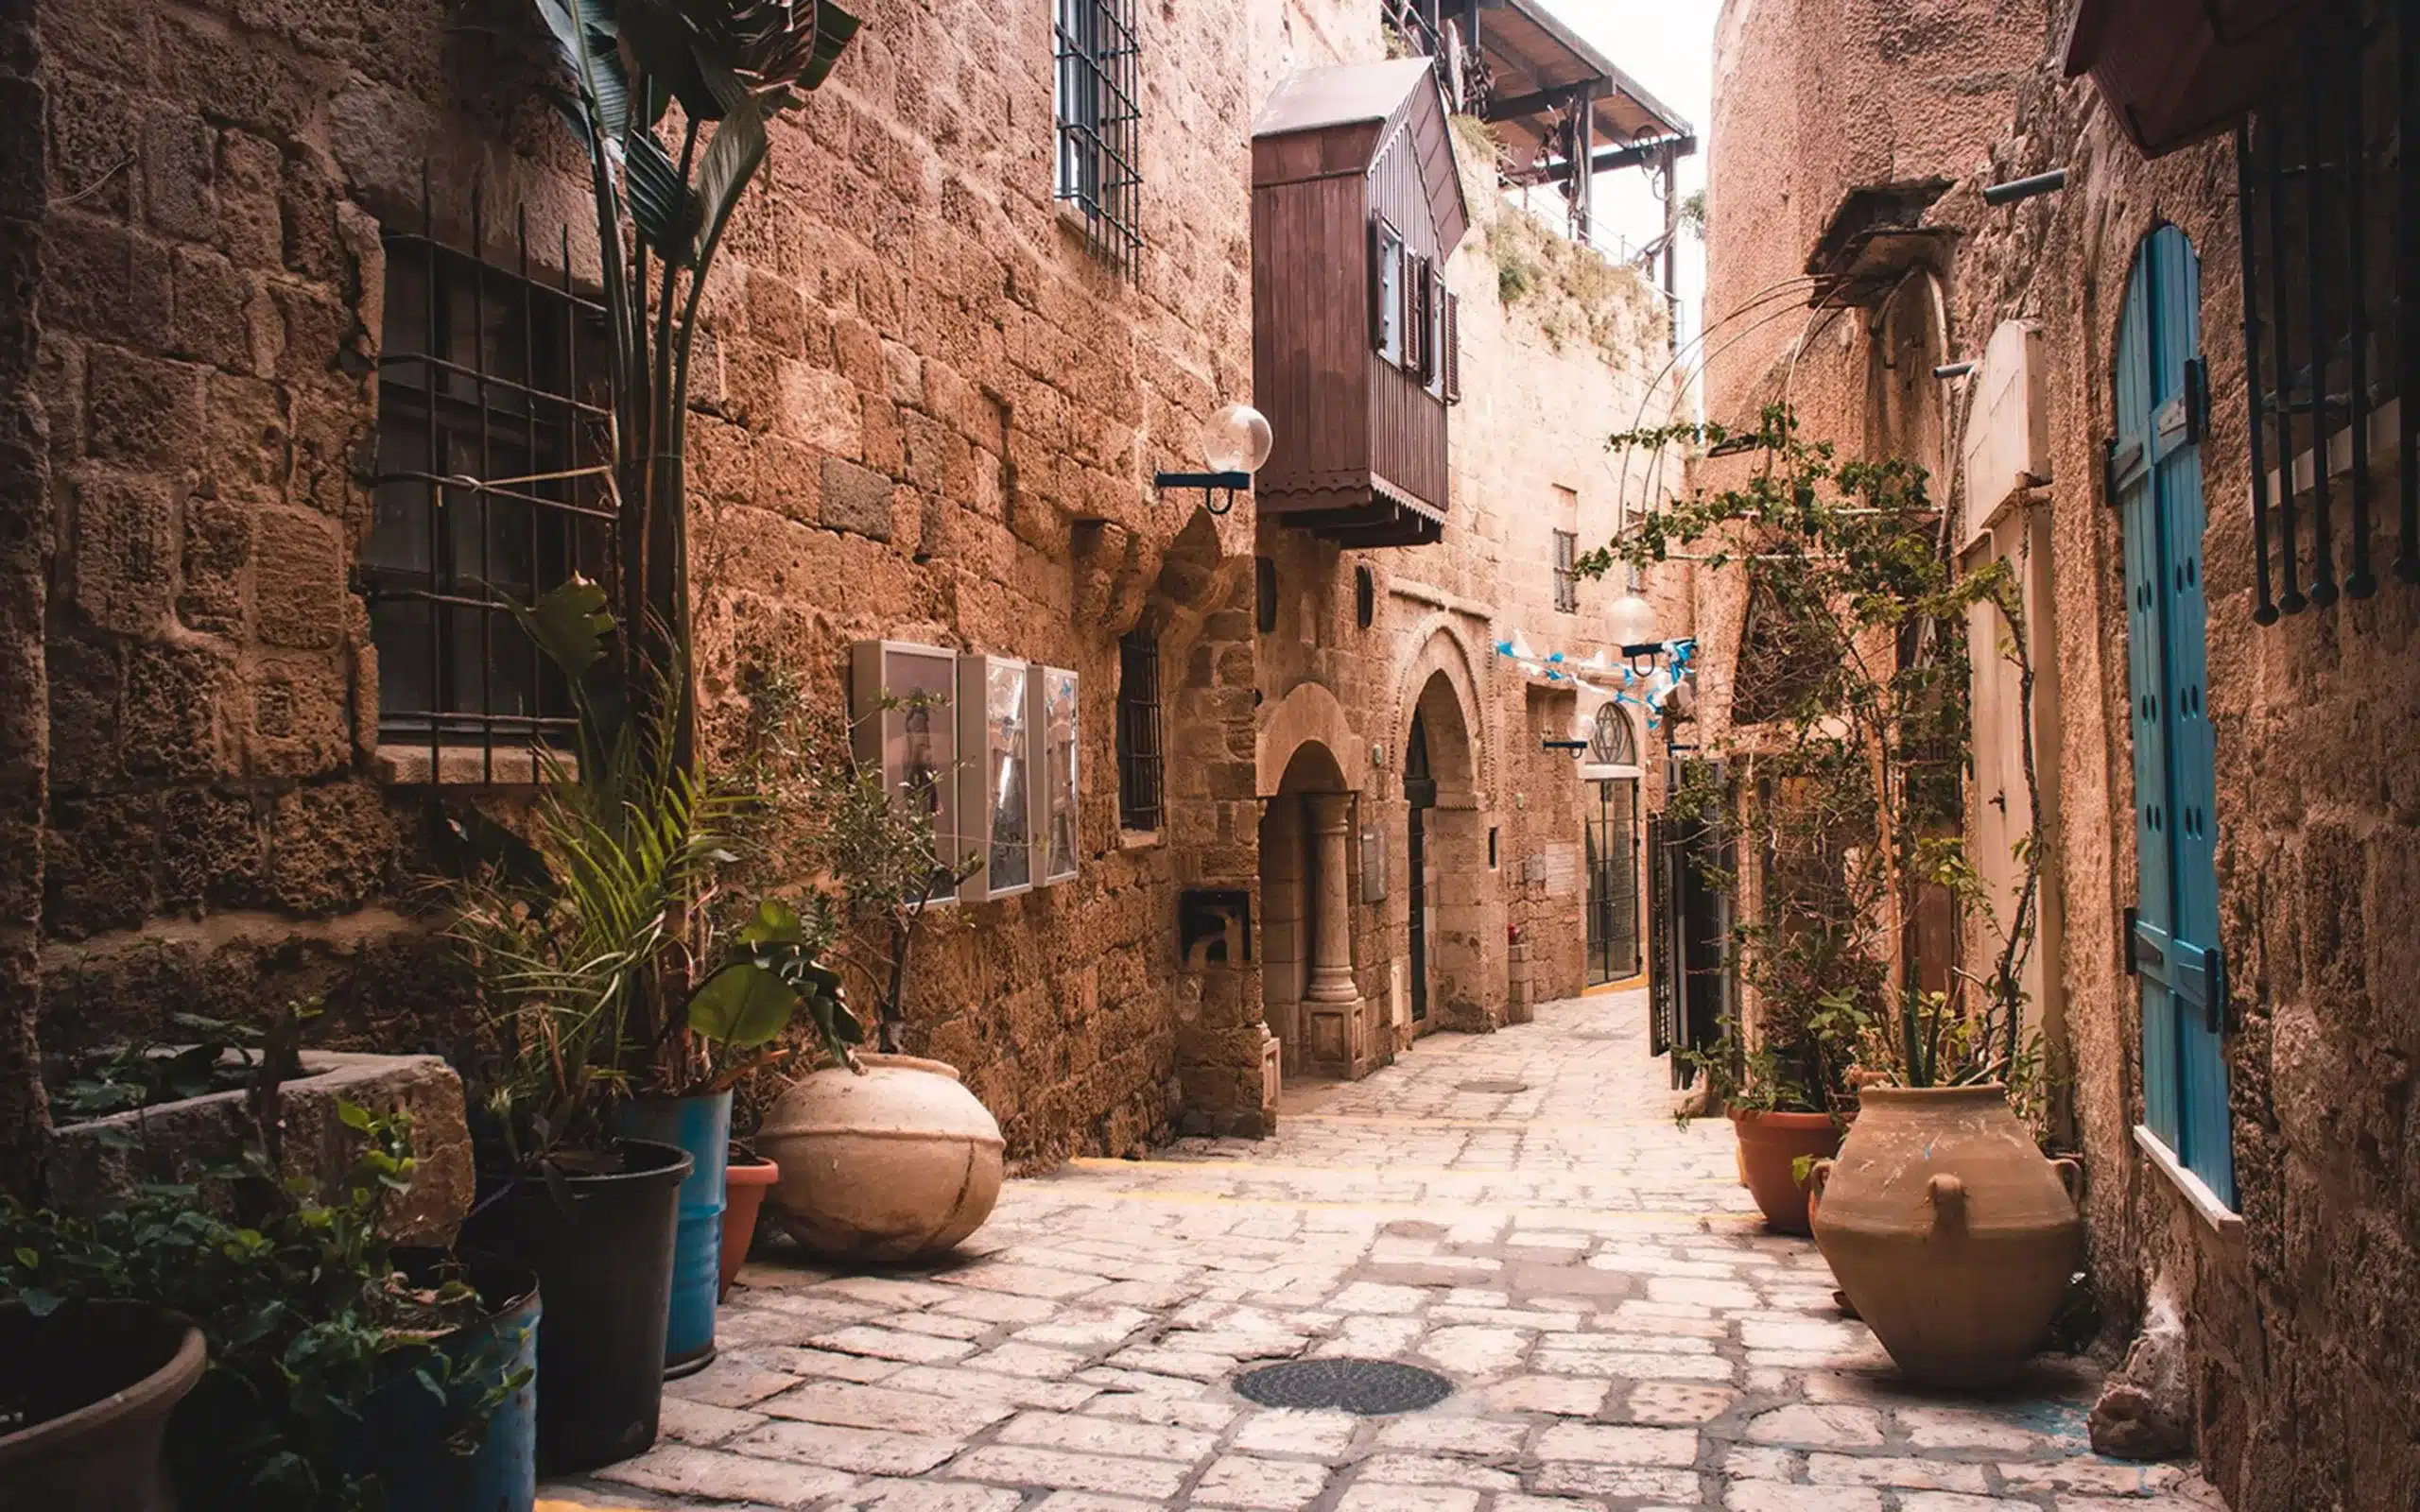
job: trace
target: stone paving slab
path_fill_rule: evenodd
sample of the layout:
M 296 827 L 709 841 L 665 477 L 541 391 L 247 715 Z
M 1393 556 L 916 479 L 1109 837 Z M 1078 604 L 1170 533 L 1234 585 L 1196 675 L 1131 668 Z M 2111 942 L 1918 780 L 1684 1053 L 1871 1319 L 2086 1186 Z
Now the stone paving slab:
M 1481 1037 L 1436 1036 L 1368 1080 L 1289 1092 L 1275 1139 L 1183 1141 L 1145 1160 L 1080 1160 L 1048 1177 L 1010 1182 L 992 1223 L 946 1267 L 911 1275 L 837 1275 L 778 1253 L 749 1266 L 720 1319 L 721 1357 L 668 1388 L 662 1443 L 647 1456 L 552 1487 L 553 1508 L 788 1508 L 830 1512 L 1131 1512 L 1189 1507 L 1305 1512 L 2209 1512 L 2221 1503 L 2190 1467 L 2131 1465 L 2092 1455 L 2083 1424 L 2099 1374 L 2088 1360 L 2044 1357 L 2012 1389 L 1982 1399 L 1930 1396 L 1901 1383 L 1869 1332 L 1835 1307 L 1829 1272 L 1809 1242 L 1768 1234 L 1740 1185 L 1727 1125 L 1673 1125 L 1667 1066 L 1646 1056 L 1642 993 L 1547 1005 L 1533 1023 Z M 1389 1418 L 1256 1406 L 1234 1391 L 1238 1373 L 1275 1361 L 1338 1354 L 1393 1360 L 1442 1372 L 1456 1389 L 1433 1408 Z

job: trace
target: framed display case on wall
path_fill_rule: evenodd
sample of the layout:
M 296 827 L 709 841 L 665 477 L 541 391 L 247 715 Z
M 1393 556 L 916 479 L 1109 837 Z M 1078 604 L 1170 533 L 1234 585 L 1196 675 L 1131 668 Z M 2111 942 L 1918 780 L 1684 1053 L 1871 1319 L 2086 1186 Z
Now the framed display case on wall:
M 1037 885 L 1046 885 L 1074 879 L 1079 873 L 1079 735 L 1080 676 L 1074 670 L 1040 666 L 1033 675 L 1031 727 L 1039 733 L 1041 780 L 1035 791 L 1034 824 Z
M 968 902 L 987 901 L 1030 889 L 1036 869 L 1034 770 L 1035 737 L 1031 686 L 1034 669 L 1023 660 L 969 652 L 958 662 L 959 745 L 965 757 L 960 768 L 959 804 L 968 846 L 981 863 L 960 885 L 959 896 Z
M 959 653 L 951 649 L 901 642 L 863 641 L 852 644 L 850 689 L 853 751 L 862 766 L 879 768 L 886 791 L 906 801 L 923 803 L 933 816 L 937 879 L 935 898 L 954 896 L 948 878 L 962 863 L 972 844 L 961 824 L 959 693 Z

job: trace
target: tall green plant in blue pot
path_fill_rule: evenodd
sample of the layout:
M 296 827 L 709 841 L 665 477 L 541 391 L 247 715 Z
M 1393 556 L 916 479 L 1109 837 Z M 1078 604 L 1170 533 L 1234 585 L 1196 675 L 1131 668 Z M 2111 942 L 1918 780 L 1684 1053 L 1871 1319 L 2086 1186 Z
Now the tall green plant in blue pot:
M 699 1370 L 714 1357 L 734 1082 L 787 1054 L 783 1039 L 804 1012 L 824 1040 L 854 1044 L 861 1036 L 846 1006 L 838 975 L 820 957 L 831 929 L 820 905 L 804 917 L 781 900 L 767 899 L 738 927 L 728 932 L 721 964 L 691 992 L 680 1021 L 683 1042 L 668 1046 L 678 1083 L 695 1089 L 672 1095 L 644 1096 L 623 1106 L 620 1122 L 625 1135 L 679 1146 L 693 1157 L 692 1172 L 681 1188 L 665 1372 L 669 1379 Z M 692 926 L 702 937 L 716 935 L 711 910 L 701 910 Z
M 483 1189 L 463 1241 L 534 1268 L 546 1299 L 539 1335 L 538 1437 L 543 1470 L 579 1471 L 643 1452 L 655 1438 L 664 1374 L 701 1366 L 712 1354 L 731 1085 L 786 1053 L 786 1031 L 805 1013 L 826 1044 L 854 1044 L 860 1031 L 817 952 L 827 930 L 820 904 L 804 918 L 778 899 L 745 904 L 728 883 L 751 794 L 703 781 L 680 747 L 688 696 L 680 664 L 643 663 L 638 685 L 625 683 L 614 649 L 622 638 L 600 586 L 577 577 L 513 613 L 541 650 L 562 671 L 577 717 L 572 749 L 538 748 L 539 795 L 516 831 L 466 818 L 460 832 L 475 842 L 451 928 L 482 986 L 482 1036 L 466 1072 Z

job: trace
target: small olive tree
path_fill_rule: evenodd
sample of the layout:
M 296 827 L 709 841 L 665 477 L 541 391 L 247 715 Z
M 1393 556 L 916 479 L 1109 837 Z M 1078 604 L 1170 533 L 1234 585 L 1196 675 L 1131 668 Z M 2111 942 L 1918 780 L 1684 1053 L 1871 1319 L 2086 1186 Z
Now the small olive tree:
M 2033 675 L 2018 583 L 2006 562 L 1962 572 L 1946 518 L 1927 494 L 1925 471 L 1902 460 L 1843 460 L 1830 444 L 1803 439 L 1792 412 L 1775 405 L 1747 433 L 1686 423 L 1614 437 L 1615 447 L 1691 444 L 1755 454 L 1742 484 L 1682 497 L 1578 564 L 1587 575 L 1684 556 L 1744 578 L 1750 620 L 1734 671 L 1731 786 L 1675 798 L 1736 818 L 1763 860 L 1764 907 L 1737 938 L 1744 977 L 1760 994 L 1759 1035 L 1752 1047 L 1734 1026 L 1705 1062 L 1752 1106 L 1824 1108 L 1842 1102 L 1858 1069 L 1916 1087 L 2001 1080 L 2029 1111 L 2040 1096 L 2039 1053 L 2023 1027 L 2024 977 L 2037 932 L 2042 833 L 2031 730 Z M 1988 604 L 2004 632 L 1991 651 L 2014 664 L 2031 828 L 2016 847 L 2020 882 L 2005 911 L 1996 906 L 1968 853 L 1964 807 L 1972 743 L 1968 612 Z M 1928 889 L 1945 892 L 1973 938 L 1989 946 L 1982 969 L 1953 962 L 1945 989 L 1925 990 L 1909 971 L 1912 922 Z

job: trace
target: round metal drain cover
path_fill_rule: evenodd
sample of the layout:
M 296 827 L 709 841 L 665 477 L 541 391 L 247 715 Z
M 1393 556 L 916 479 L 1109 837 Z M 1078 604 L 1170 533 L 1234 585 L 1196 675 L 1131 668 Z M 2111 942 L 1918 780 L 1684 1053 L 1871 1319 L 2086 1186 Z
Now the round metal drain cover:
M 1316 1358 L 1285 1362 L 1251 1370 L 1236 1380 L 1236 1389 L 1246 1399 L 1264 1406 L 1306 1409 L 1336 1409 L 1360 1416 L 1383 1416 L 1424 1409 L 1444 1399 L 1453 1389 L 1449 1380 L 1432 1371 L 1392 1362 L 1350 1358 Z
M 1514 1094 L 1528 1090 L 1527 1084 L 1516 1079 L 1505 1078 L 1484 1078 L 1464 1081 L 1458 1084 L 1458 1091 L 1476 1093 L 1501 1094 Z

